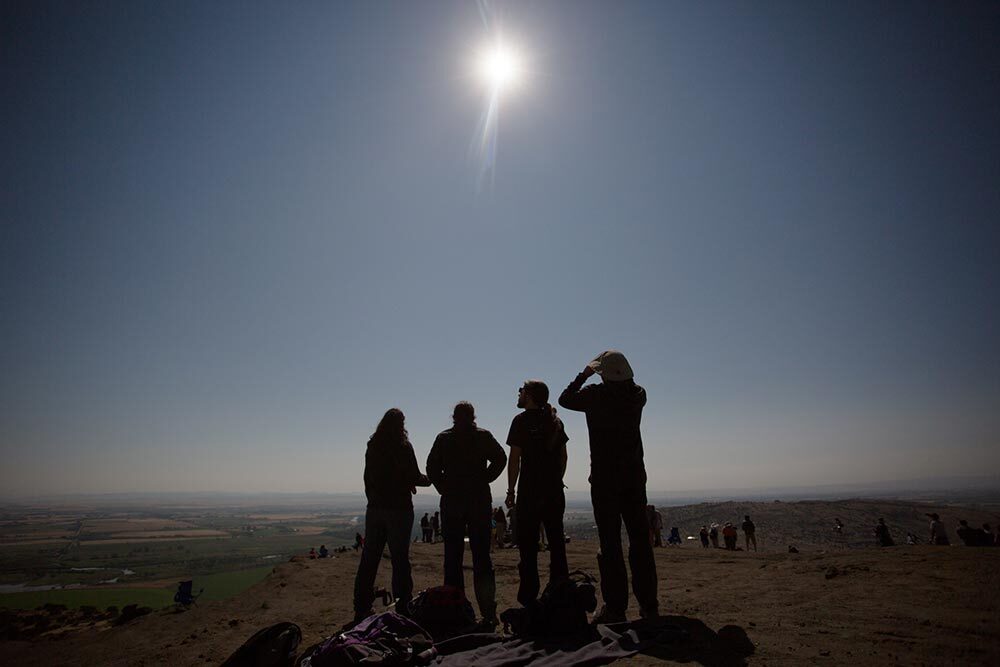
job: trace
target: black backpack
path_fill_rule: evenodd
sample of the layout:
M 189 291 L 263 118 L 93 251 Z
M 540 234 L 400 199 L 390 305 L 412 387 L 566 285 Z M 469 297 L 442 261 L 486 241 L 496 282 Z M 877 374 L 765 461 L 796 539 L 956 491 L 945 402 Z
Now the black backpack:
M 288 622 L 282 622 L 260 630 L 251 637 L 223 663 L 221 667 L 291 667 L 294 663 L 298 646 L 302 638 L 301 630 L 296 624 Z
M 449 585 L 442 585 L 419 592 L 409 604 L 409 616 L 437 640 L 464 634 L 474 630 L 476 622 L 475 613 L 471 604 L 466 597 L 463 589 Z
M 575 635 L 587 632 L 589 627 L 587 614 L 594 611 L 597 605 L 595 579 L 587 573 L 578 570 L 570 573 L 567 578 L 551 582 L 546 587 L 537 603 L 529 607 L 508 609 L 500 615 L 506 629 L 517 636 L 530 636 Z

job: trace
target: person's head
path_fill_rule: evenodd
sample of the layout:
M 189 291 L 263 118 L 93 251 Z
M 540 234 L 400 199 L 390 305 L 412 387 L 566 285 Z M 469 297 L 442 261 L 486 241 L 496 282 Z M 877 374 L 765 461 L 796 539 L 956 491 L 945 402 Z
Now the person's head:
M 879 518 L 878 521 L 879 524 L 883 524 L 885 523 L 884 518 Z
M 749 515 L 745 515 L 744 518 L 744 520 L 748 521 L 750 520 L 750 516 Z
M 408 434 L 405 428 L 405 417 L 402 411 L 397 408 L 390 408 L 383 416 L 376 428 L 375 433 L 371 436 L 371 440 L 375 441 L 395 443 L 401 443 L 407 441 Z
M 966 520 L 961 520 L 960 519 L 959 524 L 964 527 L 968 527 L 968 524 Z
M 985 523 L 982 525 L 982 529 L 986 532 L 991 532 L 991 527 L 989 523 Z
M 520 388 L 518 396 L 517 407 L 525 409 L 537 409 L 547 405 L 549 398 L 549 390 L 546 384 L 540 380 L 531 379 L 524 382 L 523 386 Z
M 617 350 L 608 350 L 603 352 L 593 359 L 588 365 L 592 369 L 599 374 L 604 382 L 617 382 L 633 380 L 633 372 L 631 367 L 623 353 Z
M 937 522 L 940 518 L 937 513 L 929 513 L 925 515 L 929 517 L 933 520 Z
M 474 407 L 470 402 L 462 401 L 455 405 L 453 412 L 453 421 L 455 426 L 461 428 L 475 428 L 476 424 L 475 421 L 476 417 Z

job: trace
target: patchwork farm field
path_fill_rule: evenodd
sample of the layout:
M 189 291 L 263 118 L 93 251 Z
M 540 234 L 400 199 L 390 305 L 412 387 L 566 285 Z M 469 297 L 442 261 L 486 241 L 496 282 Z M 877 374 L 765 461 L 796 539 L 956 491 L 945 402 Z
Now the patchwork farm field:
M 31 609 L 50 603 L 70 607 L 91 606 L 101 609 L 134 603 L 155 608 L 171 604 L 179 580 L 194 579 L 194 590 L 204 589 L 203 599 L 218 600 L 234 595 L 262 579 L 277 564 L 325 543 L 330 550 L 353 542 L 361 508 L 288 513 L 265 507 L 105 507 L 5 507 L 0 513 L 0 608 Z

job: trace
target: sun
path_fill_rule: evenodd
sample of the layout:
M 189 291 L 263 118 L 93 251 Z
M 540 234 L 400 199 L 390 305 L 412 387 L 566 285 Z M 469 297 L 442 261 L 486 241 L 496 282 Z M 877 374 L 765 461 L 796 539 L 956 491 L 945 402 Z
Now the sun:
M 501 43 L 497 43 L 479 54 L 476 64 L 476 70 L 479 78 L 495 93 L 515 87 L 523 79 L 523 59 L 517 50 Z

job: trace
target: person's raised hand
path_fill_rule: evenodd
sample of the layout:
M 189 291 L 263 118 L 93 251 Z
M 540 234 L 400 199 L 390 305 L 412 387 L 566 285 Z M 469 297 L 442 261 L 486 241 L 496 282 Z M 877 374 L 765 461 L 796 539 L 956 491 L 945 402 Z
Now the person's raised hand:
M 505 501 L 505 506 L 509 509 L 514 507 L 515 503 L 515 493 L 512 491 L 508 491 Z
M 595 374 L 595 371 L 589 364 L 583 369 L 582 374 L 585 378 L 589 378 L 591 376 Z

